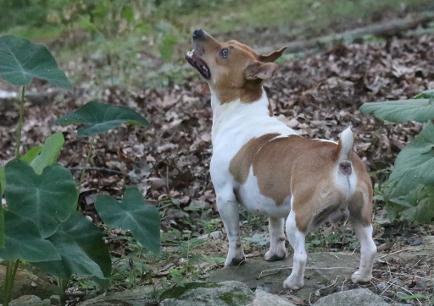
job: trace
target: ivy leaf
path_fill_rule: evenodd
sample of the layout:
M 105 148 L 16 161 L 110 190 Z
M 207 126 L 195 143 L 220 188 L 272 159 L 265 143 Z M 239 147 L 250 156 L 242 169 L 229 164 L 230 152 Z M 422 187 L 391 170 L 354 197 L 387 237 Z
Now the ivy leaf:
M 392 122 L 399 122 L 416 121 L 424 123 L 430 120 L 434 119 L 434 97 L 429 99 L 415 99 L 380 102 L 372 102 L 363 104 L 360 109 L 364 113 L 371 114 L 380 119 Z
M 126 107 L 117 106 L 91 101 L 74 112 L 59 118 L 57 122 L 62 125 L 79 124 L 83 125 L 83 128 L 78 128 L 78 135 L 81 137 L 91 136 L 102 133 L 114 128 L 118 127 L 122 124 L 126 123 L 135 125 L 146 126 L 148 125 L 148 121 L 138 113 Z
M 63 223 L 56 233 L 47 239 L 53 244 L 60 256 L 60 260 L 49 262 L 40 263 L 36 265 L 45 271 L 63 279 L 68 279 L 74 274 L 82 276 L 92 276 L 98 279 L 105 279 L 111 276 L 111 261 L 108 249 L 103 240 L 103 236 L 100 230 L 91 222 L 85 217 L 75 212 L 65 223 Z
M 18 160 L 13 160 L 6 165 L 6 187 L 5 194 L 8 205 L 8 209 L 21 217 L 30 219 L 35 223 L 44 239 L 54 234 L 59 226 L 60 222 L 67 220 L 75 209 L 78 197 L 78 193 L 71 173 L 65 168 L 59 165 L 55 165 L 45 168 L 41 175 L 37 175 L 29 165 L 22 161 Z
M 110 196 L 104 195 L 98 197 L 95 204 L 98 213 L 105 224 L 113 228 L 119 228 L 125 230 L 130 230 L 134 237 L 140 244 L 154 253 L 158 253 L 160 249 L 160 218 L 157 208 L 151 205 L 145 203 L 140 191 L 134 187 L 128 187 L 125 192 L 123 201 L 119 202 Z
M 52 85 L 62 87 L 67 89 L 71 88 L 71 84 L 65 75 L 63 71 L 59 69 L 55 60 L 49 51 L 45 46 L 33 43 L 28 40 L 9 35 L 0 37 L 0 77 L 14 85 L 23 86 L 30 84 L 33 78 L 45 80 Z
M 4 210 L 5 224 L 5 248 L 0 249 L 0 259 L 7 261 L 11 261 L 19 259 L 29 262 L 39 262 L 56 260 L 60 259 L 59 254 L 50 241 L 43 239 L 40 234 L 36 225 L 30 220 L 19 216 L 8 210 Z

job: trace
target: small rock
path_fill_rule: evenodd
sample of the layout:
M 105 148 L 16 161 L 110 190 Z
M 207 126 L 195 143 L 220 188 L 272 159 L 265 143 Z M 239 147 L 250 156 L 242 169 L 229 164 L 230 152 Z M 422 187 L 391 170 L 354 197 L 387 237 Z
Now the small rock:
M 231 306 L 235 305 L 240 306 L 252 305 L 253 297 L 253 293 L 246 284 L 234 281 L 225 281 L 227 282 L 215 283 L 194 283 L 190 284 L 191 289 L 186 286 L 179 288 L 175 288 L 167 291 L 166 295 L 172 296 L 163 300 L 159 305 L 164 306 Z
M 61 305 L 61 297 L 58 295 L 53 295 L 51 296 L 50 297 L 50 301 L 51 305 Z
M 9 303 L 10 306 L 49 306 L 50 304 L 51 303 L 47 300 L 42 300 L 38 297 L 34 295 L 24 295 L 14 300 Z
M 334 293 L 319 299 L 316 303 L 312 304 L 315 306 L 346 306 L 350 305 L 365 306 L 385 306 L 390 305 L 379 296 L 375 294 L 371 291 L 362 287 L 361 289 L 356 289 Z
M 295 306 L 294 304 L 283 298 L 277 295 L 269 293 L 263 290 L 259 289 L 257 289 L 255 293 L 255 297 L 251 304 L 248 305 L 251 306 Z

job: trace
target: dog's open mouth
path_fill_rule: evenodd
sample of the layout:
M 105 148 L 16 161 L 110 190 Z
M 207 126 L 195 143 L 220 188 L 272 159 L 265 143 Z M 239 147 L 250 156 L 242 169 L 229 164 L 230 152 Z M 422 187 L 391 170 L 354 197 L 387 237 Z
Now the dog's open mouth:
M 203 77 L 208 80 L 211 76 L 210 70 L 208 66 L 200 57 L 196 55 L 194 50 L 191 50 L 186 53 L 185 57 L 189 64 L 196 68 Z

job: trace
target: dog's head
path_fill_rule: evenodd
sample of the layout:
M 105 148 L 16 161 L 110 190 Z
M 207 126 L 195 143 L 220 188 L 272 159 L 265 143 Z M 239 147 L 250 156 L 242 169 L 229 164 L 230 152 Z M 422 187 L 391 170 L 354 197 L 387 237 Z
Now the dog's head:
M 262 92 L 261 86 L 263 81 L 270 78 L 278 66 L 273 62 L 281 56 L 285 48 L 283 48 L 266 55 L 257 54 L 253 49 L 246 45 L 235 40 L 231 40 L 226 42 L 220 42 L 204 31 L 200 29 L 193 32 L 193 50 L 187 52 L 186 59 L 192 66 L 198 70 L 214 92 L 218 95 L 221 102 L 223 103 L 239 99 L 245 102 L 250 102 L 259 98 Z

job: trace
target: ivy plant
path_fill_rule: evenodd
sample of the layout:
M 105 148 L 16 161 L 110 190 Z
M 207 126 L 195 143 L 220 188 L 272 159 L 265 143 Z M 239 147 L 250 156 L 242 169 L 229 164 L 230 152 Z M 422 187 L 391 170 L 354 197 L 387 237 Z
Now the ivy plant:
M 402 122 L 413 121 L 419 122 L 423 124 L 423 128 L 420 134 L 415 137 L 407 146 L 403 148 L 397 157 L 391 174 L 386 184 L 384 196 L 391 216 L 418 222 L 429 223 L 434 221 L 434 90 L 429 90 L 423 92 L 412 99 L 395 101 L 366 103 L 361 107 L 361 111 L 365 113 L 372 114 L 376 117 L 385 121 L 398 123 Z
M 3 305 L 9 305 L 16 272 L 21 261 L 32 264 L 58 278 L 58 283 L 62 288 L 73 275 L 90 277 L 106 285 L 111 275 L 111 260 L 108 249 L 103 240 L 103 232 L 77 210 L 79 190 L 73 176 L 67 168 L 57 163 L 60 154 L 64 144 L 64 136 L 59 132 L 48 137 L 43 144 L 29 149 L 25 154 L 21 154 L 21 134 L 24 121 L 25 101 L 25 90 L 34 78 L 45 80 L 51 85 L 69 89 L 71 85 L 68 79 L 46 47 L 14 36 L 1 36 L 0 41 L 0 78 L 19 87 L 20 95 L 17 105 L 19 116 L 16 132 L 15 158 L 0 168 L 0 200 L 5 197 L 6 207 L 0 206 L 0 262 L 5 262 L 7 267 L 3 288 Z M 127 189 L 122 207 L 115 201 L 109 201 L 107 196 L 102 196 L 98 211 L 109 226 L 130 230 L 135 238 L 146 248 L 154 252 L 159 252 L 159 214 L 155 207 L 145 203 L 139 191 L 135 189 Z M 79 136 L 90 136 L 105 132 L 122 124 L 137 124 L 146 127 L 147 121 L 141 115 L 127 108 L 92 102 L 58 120 L 63 124 L 81 124 L 85 127 L 78 130 Z M 116 218 L 120 218 L 124 223 L 112 222 Z

